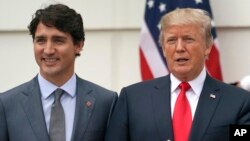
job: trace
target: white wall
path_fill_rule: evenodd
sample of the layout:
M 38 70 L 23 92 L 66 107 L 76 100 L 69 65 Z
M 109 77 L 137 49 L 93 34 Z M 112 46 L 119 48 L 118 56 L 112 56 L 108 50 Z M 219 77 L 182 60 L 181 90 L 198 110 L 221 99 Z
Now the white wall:
M 86 31 L 86 42 L 81 56 L 77 59 L 76 70 L 77 74 L 83 78 L 99 84 L 105 87 L 119 92 L 122 87 L 136 82 L 140 81 L 138 48 L 140 29 L 144 13 L 145 0 L 61 0 L 60 2 L 64 3 L 75 9 L 82 14 Z M 51 1 L 37 0 L 24 0 L 20 1 L 16 0 L 0 0 L 0 92 L 4 91 L 31 79 L 37 74 L 38 68 L 34 60 L 32 40 L 27 30 L 27 26 L 31 19 L 32 14 L 39 8 L 43 7 L 47 3 L 51 3 Z M 217 27 L 217 31 L 220 45 L 222 72 L 223 71 L 224 82 L 230 82 L 238 80 L 250 73 L 250 57 L 248 54 L 250 51 L 250 0 L 211 0 L 211 5 Z M 23 4 L 15 4 L 21 2 Z

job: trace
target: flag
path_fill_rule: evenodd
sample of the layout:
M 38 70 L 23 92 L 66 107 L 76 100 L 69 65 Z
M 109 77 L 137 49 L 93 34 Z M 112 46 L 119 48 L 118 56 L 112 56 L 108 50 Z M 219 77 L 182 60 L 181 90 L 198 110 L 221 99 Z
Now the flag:
M 146 0 L 146 7 L 143 24 L 142 23 L 140 42 L 139 47 L 140 61 L 140 65 L 142 80 L 147 80 L 163 76 L 169 73 L 167 66 L 167 63 L 163 55 L 163 53 L 159 43 L 160 24 L 160 20 L 162 16 L 166 13 L 171 11 L 177 8 L 188 8 L 186 7 L 195 8 L 199 8 L 205 10 L 210 13 L 212 20 L 212 33 L 214 40 L 211 52 L 207 61 L 206 62 L 206 66 L 207 70 L 211 76 L 219 80 L 222 80 L 222 76 L 220 64 L 219 54 L 218 41 L 215 29 L 215 25 L 213 19 L 212 12 L 210 6 L 209 0 Z

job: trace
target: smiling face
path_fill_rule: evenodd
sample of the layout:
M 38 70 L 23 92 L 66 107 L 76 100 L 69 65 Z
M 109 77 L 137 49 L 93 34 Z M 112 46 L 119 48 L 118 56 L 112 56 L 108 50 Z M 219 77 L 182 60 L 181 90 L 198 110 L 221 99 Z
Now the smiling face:
M 180 80 L 183 81 L 188 81 L 192 80 L 198 76 L 202 70 L 204 66 L 205 62 L 205 60 L 209 54 L 211 49 L 211 46 L 207 46 L 205 38 L 205 34 L 201 31 L 201 27 L 199 25 L 191 24 L 186 24 L 184 25 L 173 25 L 168 27 L 164 32 L 163 42 L 162 44 L 165 57 L 168 63 L 168 68 L 172 74 Z
M 50 27 L 46 26 L 40 22 L 37 27 L 35 34 L 34 41 L 34 52 L 36 61 L 40 68 L 40 74 L 47 80 L 59 86 L 64 83 L 73 75 L 74 71 L 74 69 L 75 55 L 80 52 L 83 46 L 83 42 L 77 43 L 79 44 L 74 44 L 73 40 L 70 34 L 63 32 L 59 30 L 54 27 Z

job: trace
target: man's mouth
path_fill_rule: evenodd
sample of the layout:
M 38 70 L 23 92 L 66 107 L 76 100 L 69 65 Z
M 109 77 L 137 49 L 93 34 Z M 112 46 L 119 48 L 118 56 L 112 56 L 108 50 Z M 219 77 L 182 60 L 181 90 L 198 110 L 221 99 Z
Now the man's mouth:
M 55 65 L 59 59 L 60 58 L 42 58 L 42 61 L 47 65 Z
M 190 59 L 184 58 L 179 58 L 175 60 L 178 62 L 185 62 L 189 60 Z

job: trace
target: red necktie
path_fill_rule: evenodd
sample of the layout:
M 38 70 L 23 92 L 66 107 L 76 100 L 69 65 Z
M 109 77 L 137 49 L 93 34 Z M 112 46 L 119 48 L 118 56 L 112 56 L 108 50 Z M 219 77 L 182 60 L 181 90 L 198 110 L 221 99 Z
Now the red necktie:
M 174 108 L 173 119 L 174 141 L 188 141 L 188 139 L 192 123 L 192 119 L 191 110 L 189 103 L 186 96 L 186 92 L 190 87 L 190 85 L 186 82 L 182 82 L 179 86 L 180 89 L 181 87 L 181 92 L 180 92 L 178 97 Z

